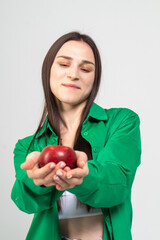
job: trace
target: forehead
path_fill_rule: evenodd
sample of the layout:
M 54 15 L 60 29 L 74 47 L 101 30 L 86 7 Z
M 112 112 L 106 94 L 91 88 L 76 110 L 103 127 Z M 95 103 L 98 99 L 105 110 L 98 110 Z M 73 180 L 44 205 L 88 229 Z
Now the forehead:
M 95 62 L 94 56 L 93 52 L 91 48 L 87 43 L 82 41 L 78 41 L 70 40 L 62 45 L 62 46 L 59 50 L 56 56 L 56 57 L 61 56 L 68 56 L 76 60 L 86 60 L 90 61 Z

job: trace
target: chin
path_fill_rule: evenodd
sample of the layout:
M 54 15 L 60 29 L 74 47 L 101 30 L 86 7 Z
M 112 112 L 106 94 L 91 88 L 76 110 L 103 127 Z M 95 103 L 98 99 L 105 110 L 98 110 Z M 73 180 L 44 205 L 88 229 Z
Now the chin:
M 86 102 L 86 100 L 77 100 L 73 99 L 75 100 L 65 100 L 59 101 L 63 104 L 73 106 L 77 106 Z
M 67 96 L 63 95 L 63 97 L 61 96 L 58 98 L 56 97 L 58 103 L 63 105 L 63 104 L 67 105 L 76 106 L 86 102 L 87 101 L 87 97 L 81 97 L 70 95 L 69 97 L 67 93 Z

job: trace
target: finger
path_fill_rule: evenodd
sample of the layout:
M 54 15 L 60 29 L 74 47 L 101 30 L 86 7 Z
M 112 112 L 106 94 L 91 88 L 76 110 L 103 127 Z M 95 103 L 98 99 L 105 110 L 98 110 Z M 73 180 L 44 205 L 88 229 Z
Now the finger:
M 66 182 L 66 172 L 64 170 L 60 169 L 59 169 L 55 172 L 57 173 L 53 176 L 53 180 L 54 180 L 56 184 L 58 184 L 63 187 L 68 187 L 69 183 L 68 185 L 68 182 Z
M 66 167 L 66 163 L 62 161 L 60 161 L 60 162 L 56 164 L 55 168 L 55 172 L 59 169 L 64 169 Z
M 35 184 L 39 186 L 42 185 L 47 187 L 51 186 L 55 186 L 56 184 L 53 179 L 53 174 L 54 170 L 51 171 L 51 172 L 47 174 L 44 178 L 34 178 L 33 180 Z
M 43 178 L 43 185 L 47 186 L 51 184 L 52 185 L 56 185 L 55 180 L 54 182 L 53 176 L 55 175 L 54 171 L 55 172 L 54 170 L 52 171 L 47 175 Z
M 61 185 L 57 184 L 56 185 L 56 189 L 59 191 L 63 191 L 67 189 L 68 188 L 63 188 Z
M 88 158 L 86 154 L 87 153 L 85 153 L 81 151 L 75 151 L 77 158 L 77 167 L 82 168 L 83 168 L 83 167 L 87 161 L 88 159 Z
M 69 180 L 68 179 L 69 183 L 64 185 L 65 184 L 61 184 L 61 182 L 56 183 L 56 189 L 60 191 L 62 191 L 75 187 L 75 185 L 79 185 L 83 182 L 83 178 L 74 178 Z
M 55 163 L 51 162 L 52 163 L 49 163 L 43 167 L 41 168 L 37 167 L 36 169 L 32 170 L 28 170 L 27 173 L 29 178 L 36 179 L 42 179 L 47 176 L 50 172 L 52 172 L 55 167 Z
M 55 182 L 52 181 L 52 182 L 45 183 L 43 179 L 34 179 L 33 181 L 35 185 L 40 186 L 46 186 L 44 187 L 55 186 L 56 185 Z
M 63 190 L 67 189 L 72 188 L 76 185 L 80 185 L 83 181 L 83 177 L 75 177 L 68 179 L 66 178 L 66 174 L 67 174 L 64 170 L 60 169 L 59 168 L 56 172 L 56 174 L 53 178 L 56 184 L 56 189 L 59 190 Z M 83 175 L 81 174 L 80 174 L 81 176 Z
M 71 171 L 71 168 L 67 166 L 64 168 L 65 173 L 66 171 L 67 173 L 70 169 Z
M 28 171 L 28 175 L 29 177 L 35 179 L 33 180 L 37 180 L 36 183 L 38 182 L 38 185 L 42 185 L 49 186 L 56 185 L 54 180 L 54 176 L 56 176 L 56 169 L 61 169 L 63 172 L 63 169 L 62 168 L 66 165 L 62 163 L 64 162 L 59 162 L 58 164 L 52 163 L 50 163 L 43 167 L 39 169 L 40 168 L 38 168 L 34 170 Z M 51 171 L 49 170 L 50 169 L 51 169 Z M 48 168 L 49 167 L 49 169 Z
M 88 176 L 88 167 L 87 163 L 86 163 L 83 168 L 76 168 L 71 170 L 66 173 L 66 177 L 67 179 L 76 178 L 81 178 L 86 176 L 87 174 Z
M 39 156 L 40 156 L 40 152 L 36 151 L 33 152 L 27 155 L 26 160 L 25 162 L 21 164 L 21 168 L 25 170 L 29 170 L 33 168 L 38 162 Z
M 53 177 L 54 181 L 58 181 L 59 184 L 60 182 L 59 183 L 60 180 L 65 182 L 66 176 L 66 172 L 62 169 L 57 169 L 59 170 L 55 171 L 55 175 Z
M 57 187 L 58 185 L 59 187 L 59 188 L 64 189 L 65 189 L 69 188 L 69 184 L 63 180 L 58 176 L 54 176 L 54 181 Z M 58 188 L 56 189 L 59 190 Z
M 35 179 L 33 180 L 35 184 L 35 185 L 40 186 L 44 186 L 48 187 L 51 186 L 55 186 L 56 184 L 53 180 L 52 175 L 49 180 L 49 178 L 47 179 Z
M 77 167 L 79 168 L 83 168 L 86 163 L 84 160 L 80 159 L 78 159 L 77 162 Z
M 47 187 L 56 186 L 56 185 L 53 181 L 52 183 L 48 183 L 43 186 Z

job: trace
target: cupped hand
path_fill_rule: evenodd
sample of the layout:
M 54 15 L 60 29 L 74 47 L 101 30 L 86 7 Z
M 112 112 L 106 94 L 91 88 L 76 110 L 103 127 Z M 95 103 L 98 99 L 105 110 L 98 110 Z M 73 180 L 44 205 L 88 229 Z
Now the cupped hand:
M 28 177 L 33 180 L 34 184 L 38 186 L 42 186 L 42 185 L 47 187 L 52 186 L 56 186 L 56 190 L 63 191 L 67 189 L 72 188 L 76 185 L 80 185 L 83 181 L 83 178 L 89 173 L 87 161 L 87 155 L 83 152 L 79 151 L 75 151 L 77 158 L 77 167 L 73 169 L 68 168 L 65 163 L 66 162 L 62 162 L 62 161 L 57 164 L 53 163 L 54 162 L 49 163 L 40 169 L 39 164 L 39 160 L 40 152 L 35 151 L 29 154 L 28 153 L 26 160 L 21 166 L 22 169 L 26 170 Z
M 52 163 L 54 162 L 49 163 L 43 167 L 41 169 L 39 166 L 39 160 L 40 152 L 35 151 L 27 155 L 26 161 L 22 164 L 21 163 L 21 168 L 25 170 L 26 170 L 28 177 L 32 179 L 35 184 L 35 185 L 40 186 L 42 185 L 47 187 L 56 185 L 56 183 L 53 178 L 53 177 L 58 169 L 64 169 L 66 165 L 64 162 L 59 162 L 58 164 Z
M 79 151 L 75 151 L 77 158 L 77 168 L 71 169 L 67 167 L 63 168 L 65 169 L 60 169 L 56 170 L 56 174 L 53 177 L 54 181 L 56 184 L 56 186 L 57 190 L 62 191 L 72 188 L 76 185 L 80 185 L 83 181 L 83 178 L 88 175 L 89 171 L 87 161 L 87 155 L 83 152 Z

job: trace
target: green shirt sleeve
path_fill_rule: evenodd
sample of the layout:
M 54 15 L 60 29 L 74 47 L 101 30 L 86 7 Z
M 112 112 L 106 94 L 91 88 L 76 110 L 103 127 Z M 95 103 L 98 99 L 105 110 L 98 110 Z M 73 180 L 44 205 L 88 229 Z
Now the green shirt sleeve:
M 18 141 L 15 147 L 14 152 L 14 163 L 16 175 L 16 179 L 14 185 L 12 189 L 11 197 L 19 209 L 27 213 L 36 213 L 50 208 L 55 203 L 62 193 L 62 192 L 57 191 L 55 187 L 47 187 L 45 188 L 38 186 L 35 185 L 32 179 L 28 178 L 27 174 L 25 170 L 21 169 L 20 165 L 26 160 L 26 155 L 28 147 L 30 143 L 30 137 L 26 138 Z
M 97 207 L 106 208 L 115 206 L 124 202 L 127 196 L 129 196 L 136 171 L 137 167 L 140 163 L 141 150 L 140 131 L 139 124 L 140 126 L 140 120 L 137 114 L 130 110 L 129 111 L 125 109 L 121 111 L 121 121 L 118 121 L 119 123 L 116 128 L 112 127 L 108 140 L 104 148 L 100 151 L 96 160 L 88 160 L 89 174 L 83 179 L 83 183 L 74 187 L 75 188 L 68 190 L 75 194 L 79 200 L 93 207 Z

